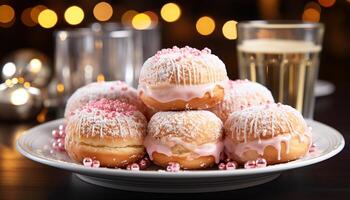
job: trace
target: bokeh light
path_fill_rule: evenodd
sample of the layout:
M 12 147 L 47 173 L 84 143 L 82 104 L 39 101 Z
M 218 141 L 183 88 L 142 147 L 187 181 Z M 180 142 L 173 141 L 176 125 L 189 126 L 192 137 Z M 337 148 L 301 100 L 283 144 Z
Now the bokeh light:
M 37 24 L 38 22 L 38 17 L 41 12 L 46 9 L 47 9 L 47 7 L 43 5 L 38 5 L 34 7 L 31 10 L 30 14 L 31 20 Z
M 104 82 L 105 80 L 105 76 L 103 74 L 99 74 L 97 77 L 97 82 Z
M 333 6 L 336 2 L 336 0 L 318 0 L 319 4 L 324 7 L 329 7 Z
M 147 14 L 143 13 L 138 13 L 140 14 L 135 15 L 132 20 L 132 25 L 135 29 L 139 30 L 143 30 L 149 28 L 151 25 L 151 19 Z
M 31 18 L 31 12 L 32 8 L 27 8 L 25 9 L 24 9 L 21 15 L 21 20 L 23 24 L 27 26 L 32 27 L 36 25 L 36 21 L 35 23 Z
M 163 19 L 164 20 L 168 22 L 174 22 L 179 19 L 179 18 L 181 15 L 181 10 L 179 6 L 177 4 L 173 3 L 166 3 L 161 9 L 161 16 Z
M 237 38 L 237 27 L 236 29 L 237 22 L 233 20 L 230 20 L 228 21 L 224 24 L 222 28 L 222 32 L 225 38 L 230 39 L 228 40 L 233 40 Z
M 158 18 L 157 14 L 151 11 L 147 11 L 143 13 L 147 15 L 151 18 L 151 26 L 156 26 L 158 23 Z
M 3 75 L 7 77 L 12 77 L 16 72 L 16 65 L 12 62 L 6 62 L 8 63 L 4 64 L 2 71 Z
M 10 100 L 10 102 L 14 105 L 23 105 L 27 103 L 30 97 L 29 93 L 25 90 L 27 89 L 21 88 L 19 88 L 17 89 L 11 93 Z
M 11 6 L 7 5 L 1 5 L 0 8 L 0 23 L 5 23 L 3 24 L 9 23 L 13 20 L 15 16 L 15 12 L 13 8 Z
M 113 13 L 113 9 L 111 5 L 109 3 L 105 2 L 101 2 L 97 4 L 96 4 L 93 10 L 93 13 L 95 18 L 100 21 L 106 21 L 110 19 L 112 17 Z
M 64 92 L 65 88 L 63 84 L 62 83 L 58 83 L 56 86 L 56 89 L 58 93 L 60 93 Z
M 79 24 L 83 21 L 84 17 L 84 12 L 80 7 L 76 6 L 72 6 L 68 8 L 67 9 L 64 14 L 64 17 L 67 23 L 71 25 L 75 25 Z
M 133 10 L 129 10 L 127 11 L 122 15 L 121 20 L 122 24 L 125 26 L 130 26 L 131 24 L 131 22 L 134 16 L 138 14 L 137 11 Z
M 196 23 L 196 28 L 199 34 L 204 35 L 210 35 L 215 29 L 215 22 L 212 18 L 207 16 L 202 16 L 204 17 L 199 18 Z
M 40 71 L 42 68 L 42 63 L 39 59 L 35 58 L 34 58 L 30 60 L 28 68 L 32 73 L 36 73 L 40 72 Z
M 57 15 L 54 11 L 49 9 L 46 9 L 41 12 L 40 13 L 38 17 L 38 21 L 39 25 L 43 27 L 44 28 L 51 28 L 55 26 L 58 20 Z
M 319 22 L 320 18 L 321 9 L 320 5 L 314 2 L 309 2 L 305 5 L 304 10 L 302 16 L 302 20 L 306 22 Z

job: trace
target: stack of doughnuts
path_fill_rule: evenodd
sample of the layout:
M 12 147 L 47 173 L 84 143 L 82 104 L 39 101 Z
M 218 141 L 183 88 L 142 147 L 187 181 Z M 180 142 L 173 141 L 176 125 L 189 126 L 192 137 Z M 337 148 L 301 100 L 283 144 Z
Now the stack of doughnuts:
M 270 91 L 260 84 L 246 80 L 229 81 L 224 63 L 207 48 L 200 50 L 186 46 L 182 48 L 175 47 L 158 51 L 155 55 L 146 60 L 140 72 L 139 83 L 137 90 L 119 81 L 93 83 L 77 90 L 68 100 L 65 113 L 66 123 L 66 132 L 65 147 L 68 155 L 73 159 L 81 163 L 86 157 L 101 161 L 100 165 L 104 167 L 126 167 L 139 162 L 147 154 L 153 163 L 161 167 L 178 166 L 184 169 L 201 169 L 208 168 L 220 163 L 226 157 L 233 162 L 241 165 L 250 164 L 258 160 L 271 164 L 287 162 L 305 156 L 311 145 L 311 131 L 300 113 L 290 106 L 275 103 Z
M 209 167 L 219 162 L 220 153 L 223 151 L 223 122 L 214 114 L 205 110 L 200 110 L 211 108 L 221 102 L 224 97 L 224 91 L 225 85 L 228 79 L 226 69 L 224 63 L 207 48 L 200 50 L 188 47 L 180 48 L 174 47 L 170 49 L 163 49 L 145 62 L 140 73 L 139 84 L 139 93 L 141 100 L 149 107 L 159 110 L 151 119 L 148 125 L 148 134 L 145 141 L 145 146 L 150 157 L 154 164 L 164 167 L 173 162 L 179 163 L 181 168 L 188 169 L 200 169 Z

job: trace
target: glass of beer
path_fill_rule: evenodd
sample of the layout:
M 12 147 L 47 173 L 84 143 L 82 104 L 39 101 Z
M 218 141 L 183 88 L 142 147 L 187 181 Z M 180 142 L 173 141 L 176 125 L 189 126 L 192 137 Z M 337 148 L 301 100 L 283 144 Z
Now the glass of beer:
M 258 82 L 270 89 L 276 101 L 292 106 L 302 113 L 305 118 L 313 119 L 313 115 L 315 98 L 314 95 L 314 87 L 318 75 L 319 61 L 319 54 L 322 48 L 322 41 L 324 29 L 323 25 L 319 23 L 307 23 L 296 21 L 247 21 L 238 24 L 238 50 L 239 74 L 241 79 L 248 79 L 252 81 Z

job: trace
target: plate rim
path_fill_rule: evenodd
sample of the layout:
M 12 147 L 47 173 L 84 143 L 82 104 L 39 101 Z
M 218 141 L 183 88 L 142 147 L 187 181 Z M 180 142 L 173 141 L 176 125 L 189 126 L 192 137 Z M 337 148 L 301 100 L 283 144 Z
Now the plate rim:
M 321 162 L 330 158 L 341 152 L 345 145 L 345 140 L 343 136 L 339 131 L 332 127 L 314 120 L 307 120 L 307 122 L 315 123 L 330 129 L 339 139 L 339 145 L 328 153 L 311 159 L 298 162 L 291 162 L 274 165 L 264 168 L 247 169 L 227 170 L 203 170 L 193 171 L 187 170 L 176 173 L 169 173 L 165 171 L 130 171 L 122 169 L 98 168 L 89 168 L 79 164 L 60 161 L 37 155 L 27 151 L 20 143 L 23 138 L 27 137 L 30 133 L 47 126 L 65 121 L 61 118 L 44 123 L 27 130 L 16 140 L 16 147 L 17 151 L 29 159 L 45 165 L 81 174 L 84 174 L 92 176 L 99 176 L 103 175 L 105 176 L 128 177 L 133 176 L 133 178 L 145 178 L 149 177 L 156 178 L 192 178 L 215 177 L 221 177 L 244 176 L 273 173 L 277 173 L 288 170 L 304 167 Z

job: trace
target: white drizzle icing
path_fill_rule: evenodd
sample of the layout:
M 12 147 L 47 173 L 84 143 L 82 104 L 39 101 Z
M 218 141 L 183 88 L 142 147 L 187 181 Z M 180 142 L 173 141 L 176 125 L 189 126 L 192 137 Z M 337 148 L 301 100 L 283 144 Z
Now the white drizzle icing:
M 225 146 L 225 152 L 228 154 L 234 154 L 240 156 L 245 152 L 249 150 L 255 150 L 258 154 L 263 155 L 264 149 L 268 146 L 274 147 L 278 152 L 278 160 L 281 160 L 281 143 L 285 143 L 287 148 L 286 152 L 289 153 L 289 142 L 293 136 L 297 136 L 300 142 L 304 142 L 307 137 L 311 142 L 311 129 L 307 125 L 301 114 L 296 110 L 290 106 L 279 104 L 267 104 L 265 105 L 255 106 L 238 111 L 232 113 L 229 117 L 225 124 L 225 129 L 226 137 L 224 142 Z M 262 139 L 261 137 L 267 136 L 268 133 L 272 137 L 269 139 Z M 232 138 L 233 138 L 237 141 L 244 141 L 240 143 L 233 143 Z M 257 139 L 253 140 L 247 140 L 252 137 Z
M 125 103 L 121 102 L 117 100 L 112 100 L 102 99 L 97 101 L 91 101 L 86 105 L 82 107 L 75 110 L 73 115 L 69 119 L 67 125 L 67 130 L 70 130 L 66 133 L 78 133 L 80 137 L 84 135 L 86 137 L 93 137 L 98 135 L 100 137 L 109 136 L 130 137 L 128 136 L 138 137 L 142 137 L 146 135 L 147 122 L 143 114 L 134 107 Z M 106 104 L 107 109 L 101 109 L 101 107 L 94 107 L 92 104 L 96 102 L 98 103 L 102 102 Z
M 273 97 L 271 93 L 267 88 L 262 85 L 258 83 L 245 80 L 234 80 L 236 81 L 229 80 L 225 86 L 225 95 L 223 101 L 215 106 L 214 108 L 208 109 L 215 113 L 222 121 L 226 121 L 229 114 L 235 111 L 243 109 L 242 107 L 246 108 L 246 107 L 259 105 L 263 103 L 264 104 L 267 102 L 273 103 L 274 101 Z
M 140 85 L 144 84 L 148 86 L 154 86 L 170 84 L 177 85 L 195 85 L 202 84 L 219 82 L 227 79 L 227 74 L 225 65 L 219 58 L 211 53 L 210 49 L 206 48 L 201 51 L 187 46 L 183 48 L 174 47 L 171 49 L 164 49 L 157 52 L 158 53 L 145 61 L 140 73 L 139 83 Z

